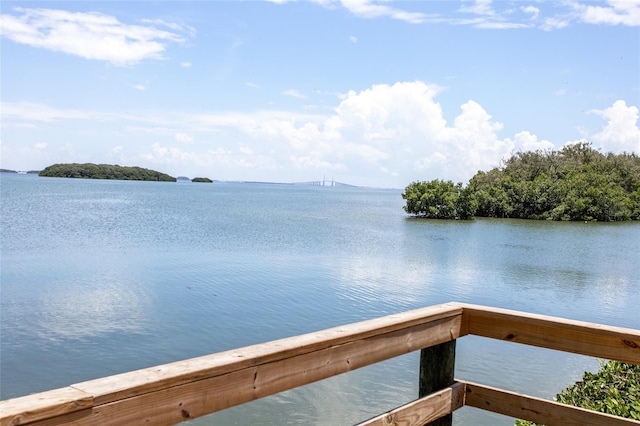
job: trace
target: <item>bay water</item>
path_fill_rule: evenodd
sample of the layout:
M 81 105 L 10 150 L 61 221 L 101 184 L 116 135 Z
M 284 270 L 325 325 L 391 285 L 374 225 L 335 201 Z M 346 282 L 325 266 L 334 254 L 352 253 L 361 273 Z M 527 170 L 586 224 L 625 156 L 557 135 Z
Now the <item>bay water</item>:
M 640 223 L 565 223 L 511 220 L 434 221 L 411 218 L 402 211 L 401 190 L 248 183 L 218 183 L 210 184 L 61 179 L 4 173 L 0 175 L 1 216 L 0 269 L 0 393 L 2 400 L 105 376 L 282 338 L 449 301 L 467 302 L 630 328 L 640 329 Z M 199 425 L 292 424 L 345 425 L 356 423 L 417 398 L 418 353 L 414 353 L 191 421 Z M 598 369 L 597 359 L 475 337 L 464 337 L 457 342 L 456 377 L 549 399 L 582 376 L 584 371 Z M 455 424 L 513 425 L 512 419 L 465 407 L 454 414 Z

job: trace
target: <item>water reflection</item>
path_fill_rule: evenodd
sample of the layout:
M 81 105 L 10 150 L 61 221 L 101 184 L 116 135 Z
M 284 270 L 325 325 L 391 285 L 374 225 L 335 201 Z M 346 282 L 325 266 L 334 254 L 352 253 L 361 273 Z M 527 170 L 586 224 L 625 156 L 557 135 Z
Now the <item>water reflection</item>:
M 399 191 L 311 188 L 259 185 L 194 185 L 37 179 L 15 180 L 17 187 L 3 177 L 1 276 L 1 365 L 3 398 L 66 385 L 75 382 L 294 335 L 443 302 L 461 301 L 638 328 L 640 227 L 636 224 L 565 224 L 503 220 L 445 221 L 415 220 L 404 216 Z M 411 355 L 218 414 L 210 424 L 351 424 L 413 399 L 417 393 L 417 354 Z M 463 378 L 550 397 L 579 377 L 586 368 L 597 368 L 597 362 L 543 351 L 530 352 L 523 346 L 464 337 L 459 343 L 458 375 Z M 465 411 L 453 417 L 458 424 L 514 425 L 511 420 Z
M 149 300 L 130 288 L 124 287 L 126 283 L 97 279 L 92 283 L 83 282 L 63 283 L 55 283 L 39 302 L 41 310 L 38 326 L 33 331 L 38 332 L 40 338 L 56 340 L 63 339 L 76 339 L 114 332 L 130 332 L 141 331 L 147 323 L 146 319 L 149 308 Z

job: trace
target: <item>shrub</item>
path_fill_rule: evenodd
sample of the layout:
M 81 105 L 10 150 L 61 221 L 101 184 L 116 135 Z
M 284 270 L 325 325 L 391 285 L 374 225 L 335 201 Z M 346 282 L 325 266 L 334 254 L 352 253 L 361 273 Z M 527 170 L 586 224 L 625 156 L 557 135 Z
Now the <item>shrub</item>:
M 585 372 L 582 379 L 556 395 L 556 401 L 561 403 L 640 421 L 640 365 L 625 363 L 617 361 L 603 361 L 597 373 Z M 522 420 L 516 420 L 515 426 L 536 426 L 537 424 Z

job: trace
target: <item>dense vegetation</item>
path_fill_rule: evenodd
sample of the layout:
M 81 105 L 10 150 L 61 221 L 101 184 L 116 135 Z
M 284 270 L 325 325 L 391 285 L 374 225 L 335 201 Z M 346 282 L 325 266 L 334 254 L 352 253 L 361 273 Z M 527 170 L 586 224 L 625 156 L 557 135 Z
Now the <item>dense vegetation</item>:
M 176 178 L 153 170 L 137 167 L 127 167 L 116 165 L 84 163 L 86 164 L 72 163 L 74 164 L 55 164 L 46 168 L 39 173 L 40 176 L 51 177 L 81 178 L 98 179 L 127 180 L 162 181 L 171 182 L 175 182 Z
M 213 182 L 211 179 L 204 177 L 197 177 L 192 179 L 192 182 L 212 183 Z
M 602 362 L 599 371 L 595 373 L 585 372 L 582 379 L 558 394 L 555 398 L 558 402 L 583 408 L 636 420 L 640 420 L 640 365 L 629 364 L 616 361 Z M 536 424 L 528 421 L 518 420 L 514 423 L 518 426 L 535 426 Z
M 429 182 L 419 181 L 411 183 L 405 190 L 402 196 L 406 201 L 404 208 L 407 213 L 427 218 L 446 219 L 469 219 L 473 216 L 477 208 L 477 202 L 471 197 L 467 188 L 463 189 L 461 183 L 455 184 L 451 181 L 434 180 Z
M 412 182 L 401 196 L 408 201 L 404 208 L 407 213 L 430 218 L 469 218 L 474 216 L 487 217 L 559 220 L 594 220 L 603 221 L 640 220 L 640 157 L 635 154 L 603 154 L 592 148 L 589 143 L 585 142 L 566 146 L 558 151 L 519 152 L 504 162 L 504 166 L 495 168 L 487 172 L 479 171 L 463 189 L 462 184 L 436 180 L 429 182 Z

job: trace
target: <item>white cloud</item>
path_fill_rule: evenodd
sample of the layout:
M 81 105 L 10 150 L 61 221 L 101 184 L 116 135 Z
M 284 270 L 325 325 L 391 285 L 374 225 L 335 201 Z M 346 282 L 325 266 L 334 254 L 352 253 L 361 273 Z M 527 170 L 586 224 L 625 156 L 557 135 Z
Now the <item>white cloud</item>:
M 40 150 L 40 151 L 45 149 L 47 147 L 47 143 L 45 142 L 39 142 L 41 143 L 36 143 L 34 146 L 35 149 Z
M 222 179 L 305 181 L 329 173 L 338 180 L 363 185 L 404 187 L 409 181 L 439 178 L 465 182 L 479 170 L 489 170 L 517 150 L 554 150 L 554 143 L 537 137 L 533 132 L 523 130 L 510 137 L 500 136 L 503 126 L 476 101 L 470 100 L 460 106 L 460 113 L 448 123 L 437 98 L 443 89 L 436 85 L 416 81 L 374 85 L 362 91 L 349 91 L 328 114 L 303 114 L 285 111 L 266 111 L 196 114 L 181 112 L 149 112 L 133 114 L 110 114 L 91 111 L 60 110 L 37 104 L 2 104 L 3 122 L 45 122 L 51 129 L 60 121 L 78 120 L 109 121 L 120 123 L 128 155 L 128 163 L 150 167 L 161 164 L 163 170 L 180 174 L 209 174 L 214 169 L 217 177 Z M 638 127 L 638 108 L 619 100 L 607 109 L 590 111 L 608 121 L 598 133 L 584 134 L 584 138 L 602 146 L 603 150 L 615 152 L 627 151 L 640 152 L 640 131 Z M 3 159 L 25 154 L 3 143 Z M 86 148 L 78 146 L 66 158 L 81 159 Z M 54 152 L 59 146 L 50 143 L 43 152 Z M 111 151 L 111 157 L 123 158 L 121 149 Z M 31 145 L 28 154 L 34 157 L 35 148 Z
M 441 90 L 438 86 L 417 82 L 405 82 L 392 85 L 376 85 L 360 92 L 351 91 L 336 108 L 334 114 L 319 122 L 296 122 L 289 120 L 271 120 L 253 128 L 255 138 L 287 142 L 286 150 L 291 153 L 290 157 L 299 167 L 316 168 L 321 171 L 340 170 L 344 174 L 359 174 L 373 176 L 381 182 L 391 182 L 395 185 L 401 185 L 410 180 L 421 178 L 447 178 L 457 180 L 467 180 L 478 170 L 497 165 L 501 157 L 512 151 L 513 141 L 499 139 L 496 134 L 502 127 L 501 123 L 495 122 L 478 103 L 470 101 L 462 105 L 462 112 L 455 120 L 453 126 L 448 126 L 439 104 L 433 99 Z
M 160 26 L 165 26 L 176 32 L 187 32 L 191 37 L 195 37 L 197 32 L 195 28 L 190 26 L 183 26 L 174 22 L 170 22 L 162 19 L 142 19 L 141 22 L 155 25 Z
M 391 1 L 379 0 L 317 0 L 313 2 L 333 10 L 337 3 L 354 15 L 363 18 L 379 18 L 386 17 L 414 24 L 435 24 L 466 25 L 484 29 L 512 29 L 536 27 L 545 31 L 559 30 L 577 22 L 593 24 L 640 26 L 640 0 L 607 0 L 605 7 L 575 0 L 569 0 L 562 2 L 535 2 L 537 6 L 531 5 L 514 7 L 513 2 L 494 2 L 490 0 L 464 0 L 462 6 L 447 12 L 435 13 L 426 13 L 419 11 L 408 11 L 399 7 L 390 6 Z M 428 9 L 429 2 L 404 2 L 403 5 L 421 6 Z M 269 0 L 275 3 L 286 3 L 291 0 Z M 455 2 L 443 2 L 443 4 L 458 4 Z M 460 14 L 472 15 L 460 18 Z
M 388 0 L 341 0 L 337 1 L 331 0 L 312 0 L 312 2 L 320 5 L 328 9 L 334 9 L 336 3 L 340 3 L 343 7 L 356 16 L 368 19 L 386 17 L 404 21 L 413 24 L 425 23 L 431 21 L 435 15 L 429 15 L 419 12 L 411 12 L 401 9 L 387 6 Z M 266 0 L 272 3 L 283 4 L 296 1 L 297 0 Z M 355 42 L 351 37 L 350 41 Z
M 72 119 L 79 119 L 83 120 L 94 119 L 102 120 L 114 116 L 111 114 L 100 113 L 83 110 L 63 109 L 58 109 L 45 105 L 36 103 L 22 102 L 15 103 L 11 102 L 2 102 L 2 112 L 3 120 L 16 120 L 20 121 L 25 120 L 32 121 L 51 122 L 59 120 Z
M 255 153 L 253 149 L 247 146 L 241 146 L 240 145 L 239 150 L 242 154 L 250 155 L 252 155 Z
M 107 61 L 119 66 L 135 64 L 145 59 L 163 59 L 167 44 L 184 42 L 185 38 L 180 34 L 183 29 L 179 25 L 166 23 L 162 25 L 170 27 L 171 31 L 161 30 L 153 26 L 145 25 L 130 25 L 122 23 L 115 17 L 95 12 L 70 12 L 62 10 L 21 8 L 14 8 L 18 15 L 8 14 L 0 14 L 0 35 L 18 43 L 79 56 L 86 59 Z
M 551 142 L 547 140 L 538 140 L 536 135 L 532 134 L 528 131 L 521 131 L 515 135 L 514 140 L 514 147 L 516 151 L 547 151 L 555 149 L 555 145 Z
M 128 164 L 129 162 L 126 158 L 124 154 L 124 150 L 123 146 L 119 145 L 114 147 L 110 150 L 108 155 L 110 159 L 109 161 L 113 162 L 117 164 Z
M 305 99 L 308 97 L 294 89 L 289 89 L 282 92 L 284 95 L 301 99 Z
M 574 5 L 575 9 L 579 11 L 582 22 L 596 24 L 618 25 L 635 26 L 640 26 L 640 0 L 607 0 L 608 7 L 579 4 Z
M 572 21 L 566 17 L 553 16 L 555 17 L 548 17 L 544 19 L 543 24 L 539 27 L 545 31 L 550 31 L 565 28 L 569 26 Z
M 474 0 L 471 5 L 466 5 L 460 8 L 461 12 L 473 13 L 473 14 L 494 16 L 496 14 L 492 7 L 492 0 Z
M 640 128 L 638 127 L 639 113 L 638 107 L 634 106 L 627 106 L 625 101 L 621 100 L 617 100 L 612 106 L 603 110 L 592 110 L 591 113 L 599 115 L 606 119 L 607 123 L 601 131 L 591 137 L 592 140 L 600 145 L 605 152 L 620 152 L 624 151 L 631 152 L 640 153 Z
M 384 4 L 379 4 L 384 2 L 377 2 L 373 0 L 341 0 L 342 6 L 358 17 L 368 18 L 389 17 L 395 19 L 404 21 L 415 24 L 424 22 L 428 16 L 418 12 L 407 12 L 407 11 L 391 7 Z
M 192 65 L 192 63 L 190 62 L 184 61 L 180 63 L 181 67 L 186 68 L 190 68 Z
M 162 165 L 173 169 L 196 170 L 198 174 L 213 171 L 217 174 L 222 174 L 229 179 L 243 180 L 248 178 L 247 173 L 254 169 L 267 170 L 277 169 L 279 167 L 270 157 L 246 152 L 246 147 L 242 150 L 227 149 L 219 147 L 207 150 L 203 153 L 194 151 L 186 151 L 180 148 L 164 146 L 156 142 L 150 147 L 150 151 L 140 157 L 152 165 Z
M 525 7 L 521 7 L 521 9 L 524 13 L 529 14 L 531 15 L 531 19 L 537 19 L 540 13 L 540 9 L 534 6 L 529 5 Z
M 179 132 L 175 134 L 175 140 L 183 144 L 189 144 L 193 143 L 194 138 L 191 136 L 187 134 L 182 132 Z
M 131 87 L 137 90 L 142 91 L 146 90 L 146 87 L 144 85 L 140 84 L 135 84 L 131 86 Z
M 473 14 L 478 16 L 471 19 L 447 19 L 448 22 L 455 25 L 472 25 L 477 28 L 482 29 L 506 29 L 531 28 L 530 22 L 517 22 L 510 20 L 513 10 L 509 9 L 501 11 L 495 11 L 492 0 L 474 0 L 470 6 L 467 1 L 457 12 Z M 530 8 L 522 8 L 521 10 L 526 13 L 531 13 L 535 11 Z
M 358 38 L 357 37 L 352 35 L 352 36 L 349 37 L 349 41 L 352 43 L 356 44 L 358 42 Z

